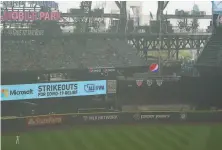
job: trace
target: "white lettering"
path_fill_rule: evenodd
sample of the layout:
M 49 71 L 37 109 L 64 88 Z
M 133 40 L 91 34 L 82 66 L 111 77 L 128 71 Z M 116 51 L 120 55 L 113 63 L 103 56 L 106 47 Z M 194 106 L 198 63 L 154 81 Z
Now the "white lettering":
M 170 115 L 156 115 L 156 118 L 159 119 L 170 118 Z
M 118 116 L 116 115 L 106 115 L 104 116 L 89 116 L 89 120 L 95 121 L 98 120 L 117 120 L 118 118 Z
M 141 119 L 151 119 L 155 118 L 155 115 L 141 115 Z
M 141 115 L 141 119 L 166 119 L 170 118 L 170 115 Z
M 44 30 L 17 30 L 11 29 L 13 30 L 8 29 L 10 30 L 5 30 L 8 32 L 4 32 L 8 35 L 17 36 L 22 36 L 20 35 L 27 36 L 39 36 L 44 35 Z

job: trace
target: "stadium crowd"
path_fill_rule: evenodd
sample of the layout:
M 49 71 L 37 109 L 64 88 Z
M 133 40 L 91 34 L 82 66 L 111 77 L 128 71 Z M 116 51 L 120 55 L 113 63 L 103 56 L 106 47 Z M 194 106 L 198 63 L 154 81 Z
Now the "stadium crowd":
M 119 52 L 117 48 L 111 45 L 119 46 L 114 44 L 118 42 L 114 42 L 109 45 L 108 40 L 94 40 L 90 39 L 86 41 L 79 41 L 71 40 L 69 41 L 53 40 L 45 42 L 41 42 L 32 40 L 28 41 L 18 41 L 20 42 L 12 41 L 4 41 L 2 45 L 2 71 L 14 71 L 37 70 L 42 70 L 65 69 L 87 68 L 90 67 L 125 67 L 134 65 L 139 67 L 145 63 L 138 57 L 137 59 L 136 52 L 132 54 L 133 52 L 126 49 L 122 52 Z M 130 59 L 129 55 L 135 55 Z

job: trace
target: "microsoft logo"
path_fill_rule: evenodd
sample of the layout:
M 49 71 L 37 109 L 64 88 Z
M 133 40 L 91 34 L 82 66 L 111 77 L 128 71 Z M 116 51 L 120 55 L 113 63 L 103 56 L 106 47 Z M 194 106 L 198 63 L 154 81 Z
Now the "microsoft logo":
M 9 93 L 8 89 L 2 89 L 1 92 L 1 97 L 3 98 L 8 97 Z
M 20 90 L 22 91 L 18 90 L 14 90 L 6 89 L 2 89 L 1 92 L 1 98 L 7 98 L 13 96 L 17 96 L 32 95 L 33 93 L 33 89 L 25 90 Z

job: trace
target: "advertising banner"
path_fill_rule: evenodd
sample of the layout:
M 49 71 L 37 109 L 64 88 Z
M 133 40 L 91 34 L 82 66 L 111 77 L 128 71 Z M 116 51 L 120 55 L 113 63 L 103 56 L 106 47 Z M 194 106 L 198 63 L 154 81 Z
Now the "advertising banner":
M 145 113 L 136 113 L 132 115 L 134 116 L 132 116 L 135 121 L 140 121 L 144 122 L 149 121 L 153 122 L 154 120 L 154 122 L 163 121 L 182 121 L 186 120 L 186 116 L 188 116 L 184 113 L 180 113 L 176 112 L 177 113 L 169 112 L 149 112 Z
M 26 119 L 27 123 L 27 125 L 28 127 L 37 126 L 54 125 L 57 124 L 62 124 L 63 122 L 63 117 L 61 116 L 40 116 L 38 117 L 31 117 Z
M 94 68 L 90 68 L 88 69 L 89 73 L 93 75 L 94 74 L 95 76 L 95 74 L 103 76 L 107 76 L 106 77 L 114 73 L 115 75 L 116 71 L 116 68 L 110 67 L 98 67 Z
M 27 11 L 3 11 L 1 15 L 1 20 L 4 21 L 27 21 L 44 20 L 56 20 L 56 21 L 60 20 L 61 16 L 61 13 L 57 11 L 47 12 L 43 12 Z
M 99 95 L 106 94 L 106 80 L 99 80 L 97 81 L 92 81 L 72 82 L 67 82 L 47 83 L 33 84 L 13 85 L 2 85 L 1 88 L 1 101 L 14 100 L 35 99 L 48 98 L 63 97 L 78 96 Z
M 222 113 L 221 111 L 217 111 L 213 112 L 214 111 L 210 112 L 195 112 L 197 113 L 193 112 L 195 113 L 191 112 L 187 113 L 187 120 L 191 122 L 213 122 L 211 123 L 216 122 L 221 122 L 222 120 Z
M 222 1 L 212 1 L 212 6 L 213 14 L 222 14 Z
M 57 3 L 53 1 L 30 1 L 27 3 L 39 5 L 41 7 L 48 7 L 58 9 L 58 3 Z
M 44 30 L 40 30 L 34 29 L 36 30 L 30 29 L 4 29 L 3 32 L 4 35 L 9 36 L 40 36 L 44 35 Z
M 11 132 L 26 131 L 28 128 L 26 127 L 35 127 L 61 125 L 68 125 L 99 124 L 99 125 L 106 124 L 110 125 L 110 124 L 133 123 L 195 123 L 222 123 L 222 111 L 216 111 L 212 112 L 207 112 L 140 112 L 136 113 L 126 112 L 119 112 L 113 113 L 115 112 L 105 113 L 83 113 L 64 115 L 54 115 L 42 116 L 38 116 L 19 118 L 1 119 L 2 124 L 1 129 L 2 133 L 7 132 Z
M 119 120 L 119 114 L 106 114 L 108 115 L 105 114 L 103 115 L 83 115 L 82 117 L 85 122 L 94 121 L 106 121 L 111 120 L 109 121 Z
M 86 114 L 82 114 L 74 115 L 70 116 L 71 119 L 73 124 L 80 124 L 78 125 L 85 124 L 99 124 L 103 123 L 114 124 L 118 123 L 116 124 L 122 123 L 123 119 L 125 122 L 125 120 L 127 121 L 130 119 L 124 118 L 124 117 L 122 113 L 106 113 L 108 114 L 104 113 L 96 114 L 84 113 Z
M 108 94 L 112 93 L 116 93 L 117 83 L 117 81 L 115 80 L 107 80 L 107 92 Z

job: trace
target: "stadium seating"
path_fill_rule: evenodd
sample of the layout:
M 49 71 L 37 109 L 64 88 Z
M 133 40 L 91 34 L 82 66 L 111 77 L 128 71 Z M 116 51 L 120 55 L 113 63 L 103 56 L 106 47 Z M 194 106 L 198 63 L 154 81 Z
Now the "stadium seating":
M 124 42 L 120 41 L 113 41 L 103 40 L 89 39 L 84 41 L 70 40 L 71 41 L 52 40 L 47 42 L 31 41 L 22 42 L 18 43 L 13 41 L 8 41 L 3 43 L 2 50 L 2 71 L 16 71 L 39 70 L 44 70 L 67 69 L 72 69 L 94 67 L 126 67 L 134 65 L 137 66 L 143 66 L 145 63 L 136 54 L 136 50 L 133 49 Z
M 141 66 L 145 64 L 145 62 L 136 54 L 137 50 L 134 48 L 133 48 L 127 43 L 123 40 L 117 39 L 113 40 L 107 40 L 107 42 L 111 48 L 116 50 L 119 55 L 122 56 L 122 60 L 123 59 L 126 66 L 126 67 L 129 66 Z
M 197 65 L 200 66 L 215 66 L 215 67 L 220 65 L 221 60 L 221 56 L 220 55 L 222 51 L 222 33 L 220 28 L 220 30 L 218 29 L 215 34 L 213 34 L 209 41 L 204 48 L 199 58 L 198 57 Z

